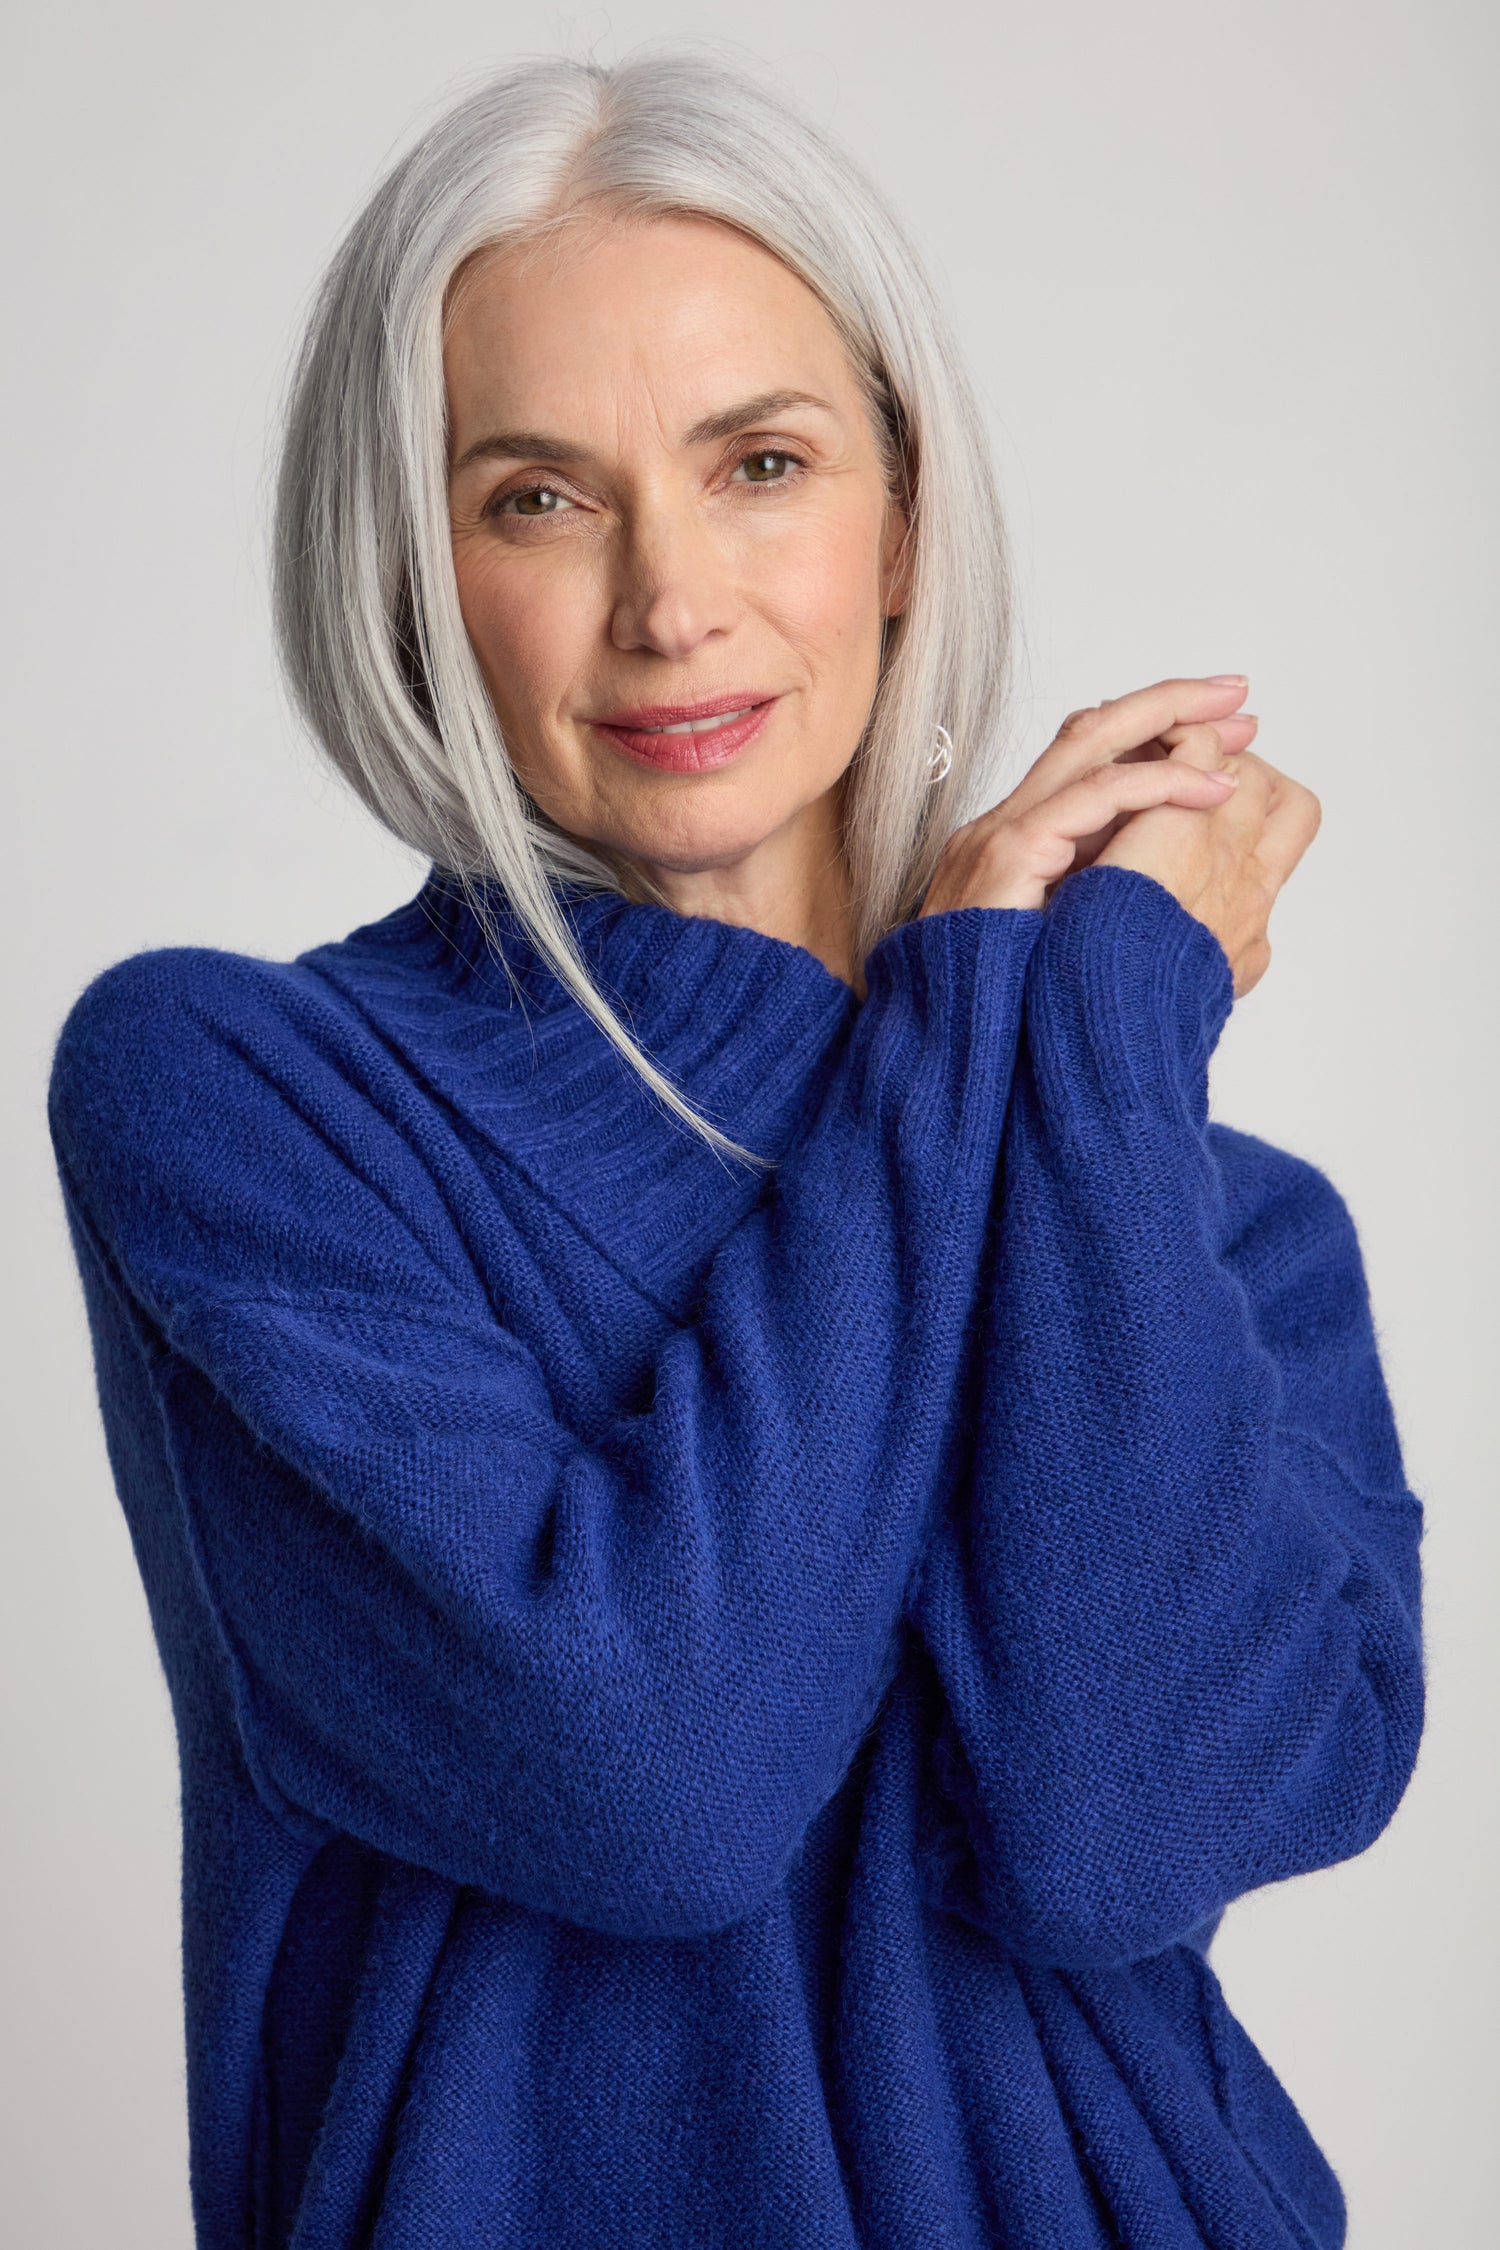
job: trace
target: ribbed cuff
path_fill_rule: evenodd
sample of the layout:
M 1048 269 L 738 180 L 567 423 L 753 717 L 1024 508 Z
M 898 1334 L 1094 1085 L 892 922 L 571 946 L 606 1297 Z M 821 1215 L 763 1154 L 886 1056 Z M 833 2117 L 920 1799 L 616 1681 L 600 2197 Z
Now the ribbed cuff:
M 1201 1127 L 1207 1120 L 1207 1066 L 1233 1004 L 1233 975 L 1226 953 L 1215 935 L 1155 879 L 1133 868 L 1094 864 L 1065 877 L 1043 914 L 1044 928 L 1029 965 L 1025 1001 L 1027 1037 L 1049 1108 L 1065 1122 L 1081 1126 L 1097 1106 L 1135 1114 L 1170 1104 Z
M 918 917 L 890 931 L 871 952 L 865 964 L 867 991 L 859 1033 L 869 1034 L 865 1055 L 866 1086 L 881 1106 L 894 1097 L 906 1114 L 908 1132 L 917 1127 L 936 1148 L 945 1142 L 958 1164 L 977 1152 L 992 1165 L 1015 1062 L 1029 962 L 1045 925 L 1042 909 L 970 907 Z

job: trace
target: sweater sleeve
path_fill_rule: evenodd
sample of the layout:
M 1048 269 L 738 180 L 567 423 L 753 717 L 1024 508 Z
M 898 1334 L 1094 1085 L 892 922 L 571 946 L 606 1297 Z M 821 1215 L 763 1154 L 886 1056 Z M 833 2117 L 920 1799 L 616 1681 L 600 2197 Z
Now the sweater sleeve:
M 74 1239 L 150 1363 L 197 1580 L 223 1649 L 243 1751 L 260 1790 L 287 1821 L 344 1833 L 460 1882 L 617 1935 L 691 1935 L 732 1923 L 772 1894 L 808 1822 L 835 1789 L 894 1672 L 902 1600 L 957 1442 L 956 1381 L 983 1248 L 1037 911 L 975 909 L 928 917 L 892 932 L 869 957 L 868 990 L 816 1105 L 759 1202 L 716 1253 L 695 1319 L 666 1337 L 643 1405 L 585 1443 L 556 1417 L 542 1368 L 492 1306 L 464 1251 L 464 1229 L 388 1114 L 352 1089 L 330 1006 L 304 975 L 234 956 L 183 950 L 139 956 L 96 979 L 67 1019 L 53 1069 L 50 1118 Z
M 991 1261 L 984 1280 L 973 1456 L 912 1591 L 911 1619 L 938 1678 L 924 1867 L 934 1899 L 990 1928 L 1020 1957 L 1064 1967 L 1116 1965 L 1193 1936 L 1239 1893 L 1358 1854 L 1388 1823 L 1412 1770 L 1423 1718 L 1418 1556 L 1423 1509 L 1407 1487 L 1353 1221 L 1337 1191 L 1311 1164 L 1207 1120 L 1207 1063 L 1233 1001 L 1230 965 L 1216 939 L 1159 884 L 1135 870 L 1093 866 L 1059 886 L 1029 968 Z

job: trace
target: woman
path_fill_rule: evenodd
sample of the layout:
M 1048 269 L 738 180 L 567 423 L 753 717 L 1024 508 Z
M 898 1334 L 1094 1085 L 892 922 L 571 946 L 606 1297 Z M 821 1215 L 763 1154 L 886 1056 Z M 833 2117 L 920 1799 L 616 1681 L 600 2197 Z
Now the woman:
M 911 250 L 844 156 L 720 65 L 658 56 L 619 68 L 533 63 L 464 102 L 396 169 L 350 233 L 315 314 L 293 401 L 279 501 L 277 606 L 291 677 L 319 739 L 379 816 L 434 863 L 415 901 L 287 965 L 191 948 L 139 955 L 98 978 L 69 1015 L 53 1071 L 53 1127 L 95 1339 L 104 1417 L 180 1727 L 192 2180 L 200 2243 L 219 2246 L 901 2246 L 1327 2246 L 1345 2233 L 1337 2179 L 1222 1999 L 1206 1951 L 1233 1896 L 1363 1850 L 1400 1799 L 1421 1732 L 1418 1540 L 1350 1215 L 1321 1172 L 1207 1116 L 1206 1064 L 1233 1001 L 1265 973 L 1269 907 L 1317 828 L 1315 798 L 1254 754 L 1243 678 L 1169 680 L 1073 716 L 1018 787 L 996 800 L 993 766 L 1005 599 L 996 505 L 971 400 Z

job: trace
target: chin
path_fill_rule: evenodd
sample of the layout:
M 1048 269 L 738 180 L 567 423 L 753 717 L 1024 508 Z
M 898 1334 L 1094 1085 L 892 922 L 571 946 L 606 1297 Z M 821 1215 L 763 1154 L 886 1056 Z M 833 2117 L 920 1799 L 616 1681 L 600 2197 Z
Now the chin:
M 783 808 L 750 810 L 726 804 L 717 808 L 702 807 L 677 819 L 642 822 L 628 836 L 603 839 L 613 851 L 625 852 L 642 863 L 683 875 L 706 872 L 735 864 L 753 853 L 805 808 L 801 803 L 792 803 Z

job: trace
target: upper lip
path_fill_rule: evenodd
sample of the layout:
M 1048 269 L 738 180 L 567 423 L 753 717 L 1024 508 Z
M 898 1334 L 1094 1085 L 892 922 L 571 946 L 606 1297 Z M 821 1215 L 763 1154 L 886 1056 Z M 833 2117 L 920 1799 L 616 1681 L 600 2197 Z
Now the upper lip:
M 627 729 L 663 727 L 751 708 L 773 699 L 763 691 L 739 691 L 690 703 L 637 707 L 626 712 L 619 711 L 598 717 L 591 723 Z

